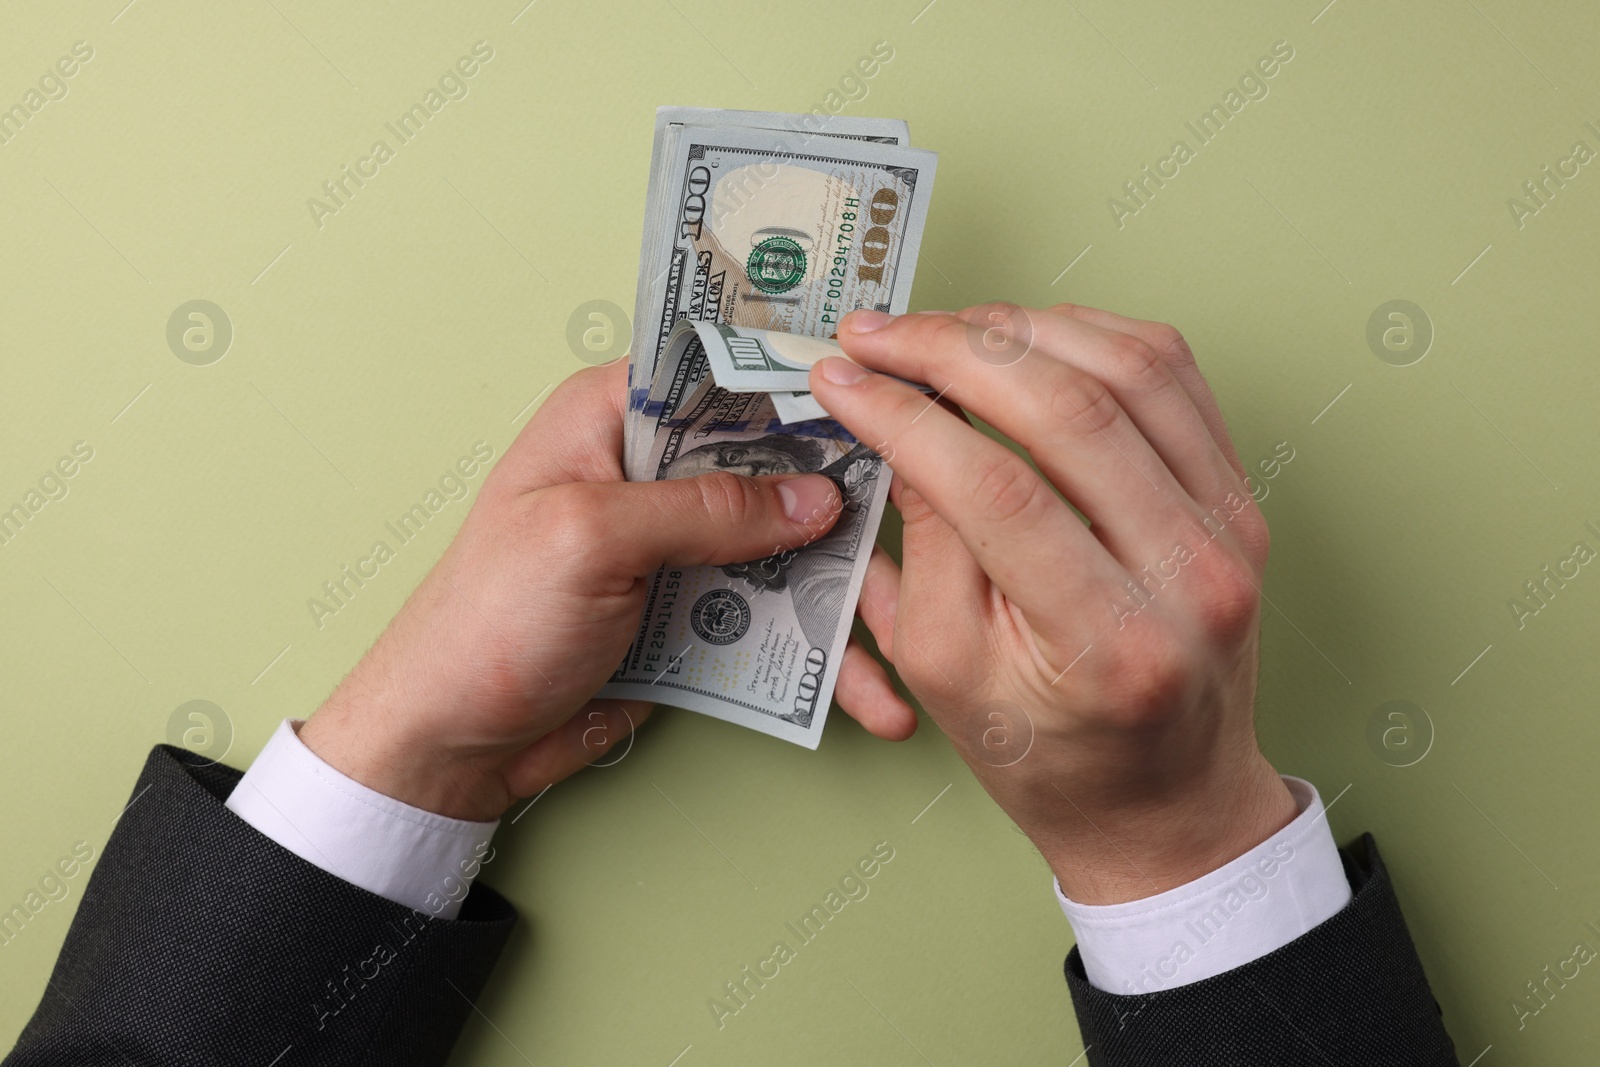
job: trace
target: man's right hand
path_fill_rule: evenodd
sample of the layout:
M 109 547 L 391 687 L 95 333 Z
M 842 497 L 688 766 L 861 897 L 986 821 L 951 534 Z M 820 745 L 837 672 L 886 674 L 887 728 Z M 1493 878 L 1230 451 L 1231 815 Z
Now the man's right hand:
M 723 471 L 674 481 L 625 482 L 620 459 L 627 368 L 621 362 L 575 373 L 550 396 L 494 469 L 452 545 L 375 645 L 298 735 L 324 762 L 376 791 L 431 812 L 473 821 L 493 820 L 517 797 L 531 795 L 593 762 L 651 712 L 649 703 L 591 700 L 638 632 L 648 581 L 662 564 L 724 564 L 754 559 L 807 544 L 831 528 L 841 510 L 837 488 L 821 474 L 747 477 Z M 903 738 L 915 728 L 915 716 L 892 691 L 882 668 L 854 642 L 846 650 L 837 689 L 842 707 L 880 737 Z
M 886 458 L 896 473 L 895 500 L 905 519 L 903 573 L 880 551 L 873 557 L 861 611 L 878 644 L 993 797 L 1038 846 L 1068 896 L 1084 904 L 1108 904 L 1150 896 L 1196 879 L 1260 843 L 1295 818 L 1296 803 L 1257 747 L 1253 725 L 1261 583 L 1269 539 L 1217 407 L 1182 338 L 1171 327 L 1066 304 L 1044 311 L 990 304 L 955 315 L 858 312 L 844 319 L 838 339 L 852 360 L 826 359 L 811 371 L 810 388 L 827 411 Z M 896 378 L 928 383 L 1024 447 L 1038 471 L 1020 456 Z

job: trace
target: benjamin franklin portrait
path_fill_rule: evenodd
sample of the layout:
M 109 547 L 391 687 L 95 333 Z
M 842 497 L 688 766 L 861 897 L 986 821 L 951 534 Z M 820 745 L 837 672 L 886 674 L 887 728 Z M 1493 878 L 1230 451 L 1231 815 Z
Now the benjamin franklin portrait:
M 702 445 L 678 455 L 663 471 L 663 478 L 692 477 L 720 470 L 748 476 L 797 473 L 820 473 L 834 481 L 844 502 L 841 516 L 828 534 L 800 549 L 721 568 L 729 577 L 745 582 L 758 593 L 789 593 L 805 638 L 812 646 L 829 649 L 842 612 L 857 552 L 858 516 L 867 505 L 882 462 L 872 450 L 858 443 L 830 464 L 822 444 L 810 438 L 775 434 L 749 441 L 725 441 Z

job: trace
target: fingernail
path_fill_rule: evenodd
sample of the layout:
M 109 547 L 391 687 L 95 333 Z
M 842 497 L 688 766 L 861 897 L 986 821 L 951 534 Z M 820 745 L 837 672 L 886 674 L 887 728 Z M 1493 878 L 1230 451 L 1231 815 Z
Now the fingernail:
M 912 313 L 914 314 L 925 315 L 953 315 L 953 312 L 941 310 L 923 310 Z
M 871 372 L 866 368 L 848 359 L 840 357 L 827 357 L 819 362 L 818 366 L 823 377 L 831 383 L 846 386 L 853 385 L 865 379 Z
M 866 333 L 878 330 L 890 324 L 895 317 L 882 311 L 870 310 L 852 312 L 848 318 L 849 330 L 854 333 Z
M 807 525 L 812 525 L 833 514 L 838 509 L 836 488 L 831 480 L 824 476 L 815 474 L 805 474 L 788 479 L 778 484 L 777 489 L 785 514 L 793 521 Z

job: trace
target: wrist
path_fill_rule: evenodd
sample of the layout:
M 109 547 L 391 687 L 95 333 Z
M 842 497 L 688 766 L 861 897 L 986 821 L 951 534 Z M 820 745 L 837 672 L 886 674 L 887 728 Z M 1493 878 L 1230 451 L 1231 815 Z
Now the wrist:
M 1298 815 L 1299 807 L 1279 775 L 1258 752 L 1240 772 L 1178 791 L 1160 790 L 1148 798 L 1094 809 L 1077 797 L 1061 805 L 1066 812 L 1030 834 L 1069 900 L 1088 905 L 1116 904 L 1153 896 L 1194 881 L 1234 860 L 1287 826 Z
M 464 821 L 485 822 L 499 818 L 514 800 L 507 789 L 496 757 L 456 752 L 437 738 L 411 732 L 400 716 L 343 702 L 337 692 L 298 732 L 301 742 L 328 765 L 367 788 L 421 810 Z

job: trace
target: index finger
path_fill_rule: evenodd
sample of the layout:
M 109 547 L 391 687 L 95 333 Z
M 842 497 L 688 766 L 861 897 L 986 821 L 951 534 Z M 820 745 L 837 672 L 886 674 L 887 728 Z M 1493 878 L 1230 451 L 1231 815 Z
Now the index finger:
M 626 401 L 626 360 L 617 360 L 610 364 L 585 368 L 543 391 L 548 393 L 495 467 L 493 484 L 522 494 L 569 481 L 605 482 L 622 480 L 623 406 Z
M 1143 341 L 1154 349 L 1189 397 L 1223 457 L 1242 480 L 1246 475 L 1215 397 L 1185 339 L 1177 329 L 1166 323 L 1131 318 L 1101 309 L 1068 303 L 1053 305 L 1049 310 L 1102 328 L 1126 333 Z
M 1078 614 L 1062 612 L 1062 605 L 1092 597 L 1112 597 L 1128 576 L 1121 566 L 1053 490 L 1023 459 L 912 387 L 835 356 L 817 363 L 810 375 L 810 387 L 825 409 L 863 442 L 869 444 L 951 526 L 991 580 L 1028 618 L 1031 625 L 1058 641 L 1075 628 Z

